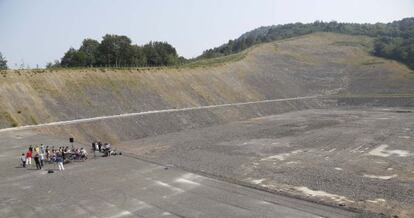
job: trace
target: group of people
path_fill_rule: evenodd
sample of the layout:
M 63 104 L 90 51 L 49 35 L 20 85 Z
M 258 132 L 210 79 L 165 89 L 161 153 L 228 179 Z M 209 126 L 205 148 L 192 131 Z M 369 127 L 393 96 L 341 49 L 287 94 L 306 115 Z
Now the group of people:
M 33 157 L 36 167 L 36 169 L 41 170 L 44 166 L 45 162 L 50 163 L 57 163 L 59 171 L 63 171 L 64 169 L 63 163 L 68 159 L 71 160 L 86 160 L 88 155 L 87 151 L 83 148 L 75 148 L 71 150 L 69 146 L 63 147 L 47 146 L 42 145 L 34 146 L 30 145 L 27 151 L 20 156 L 21 165 L 24 167 L 28 167 L 32 165 L 32 159 Z
M 111 156 L 112 151 L 111 146 L 109 143 L 103 143 L 99 141 L 95 141 L 93 142 L 92 143 L 92 151 L 96 151 L 103 152 L 104 154 L 104 156 Z

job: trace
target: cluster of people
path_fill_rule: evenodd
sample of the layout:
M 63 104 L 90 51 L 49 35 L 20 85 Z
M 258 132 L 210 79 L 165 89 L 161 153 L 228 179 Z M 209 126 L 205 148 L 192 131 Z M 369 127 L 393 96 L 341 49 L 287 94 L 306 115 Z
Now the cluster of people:
M 86 160 L 88 155 L 87 151 L 83 148 L 70 149 L 69 146 L 64 147 L 64 146 L 59 147 L 51 146 L 45 146 L 42 144 L 38 146 L 34 146 L 30 145 L 26 153 L 22 153 L 20 160 L 23 167 L 27 167 L 31 166 L 32 162 L 32 157 L 36 165 L 36 169 L 41 170 L 44 166 L 45 162 L 50 163 L 56 163 L 60 171 L 64 171 L 64 165 L 65 160 Z
M 99 141 L 96 141 L 92 142 L 92 151 L 98 151 L 104 153 L 104 156 L 111 156 L 112 151 L 111 146 L 109 143 L 103 143 Z

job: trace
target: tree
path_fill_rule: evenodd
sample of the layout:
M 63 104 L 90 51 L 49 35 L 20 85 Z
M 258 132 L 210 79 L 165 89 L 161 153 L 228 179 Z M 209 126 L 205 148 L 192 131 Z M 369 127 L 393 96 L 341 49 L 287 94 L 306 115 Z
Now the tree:
M 179 58 L 175 48 L 166 42 L 149 42 L 151 43 L 146 44 L 143 49 L 145 55 L 147 59 L 147 64 L 150 66 L 163 66 L 174 65 L 179 63 Z
M 148 44 L 144 45 L 143 50 L 145 55 L 147 59 L 147 65 L 150 66 L 160 66 L 162 63 L 162 59 L 160 55 L 158 53 L 154 46 L 153 42 L 149 42 Z
M 98 48 L 99 56 L 99 60 L 101 64 L 108 66 L 113 66 L 117 67 L 122 66 L 126 66 L 130 64 L 130 58 L 133 53 L 133 49 L 131 44 L 131 40 L 125 36 L 114 35 L 107 34 L 103 38 Z
M 0 70 L 4 70 L 8 69 L 7 62 L 7 61 L 4 56 L 3 56 L 1 52 L 0 53 Z
M 154 42 L 154 44 L 153 44 L 155 49 L 161 58 L 161 65 L 166 66 L 170 65 L 174 65 L 178 63 L 178 55 L 175 48 L 166 42 Z
M 60 60 L 56 60 L 52 63 L 53 62 L 49 62 L 46 64 L 46 68 L 48 69 L 52 68 L 56 68 L 61 67 L 61 65 L 59 61 Z
M 137 67 L 141 66 L 145 66 L 147 62 L 147 59 L 145 55 L 144 50 L 142 47 L 136 45 L 132 45 L 132 54 L 129 61 L 131 65 L 132 66 Z
M 65 53 L 65 54 L 61 61 L 61 66 L 64 67 L 82 67 L 87 66 L 87 56 L 84 52 L 76 50 L 77 49 L 71 48 Z
M 107 34 L 103 37 L 101 42 L 91 39 L 84 39 L 79 49 L 71 48 L 66 52 L 62 58 L 60 63 L 56 64 L 50 63 L 47 67 L 53 67 L 57 66 L 66 67 L 96 67 L 100 66 L 117 67 L 129 67 L 152 66 L 162 66 L 173 65 L 186 62 L 185 58 L 178 56 L 175 48 L 166 42 L 151 42 L 143 46 L 133 45 L 131 44 L 131 40 L 126 36 L 110 34 Z
M 91 66 L 89 67 L 95 66 L 97 65 L 98 49 L 99 45 L 100 45 L 98 41 L 97 40 L 89 39 L 85 39 L 84 41 L 83 39 L 82 45 L 79 49 L 79 51 L 84 53 L 86 55 L 86 59 L 85 61 L 86 66 Z

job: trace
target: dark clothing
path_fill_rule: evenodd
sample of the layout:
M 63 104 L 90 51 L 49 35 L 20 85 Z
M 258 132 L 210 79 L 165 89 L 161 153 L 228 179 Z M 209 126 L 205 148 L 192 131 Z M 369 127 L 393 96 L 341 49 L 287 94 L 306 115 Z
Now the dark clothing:
M 63 159 L 61 156 L 57 156 L 56 158 L 56 162 L 59 163 L 59 162 L 63 163 L 64 160 Z
M 37 169 L 41 169 L 42 167 L 40 163 L 40 159 L 38 155 L 37 154 L 34 158 L 35 164 L 36 162 L 36 167 Z

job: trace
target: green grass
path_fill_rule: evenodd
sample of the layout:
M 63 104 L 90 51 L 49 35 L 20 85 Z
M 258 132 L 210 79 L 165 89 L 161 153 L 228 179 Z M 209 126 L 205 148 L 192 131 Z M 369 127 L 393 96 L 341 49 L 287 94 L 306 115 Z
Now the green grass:
M 350 47 L 348 46 L 355 47 L 361 47 L 370 48 L 370 45 L 367 44 L 361 41 L 338 41 L 331 44 L 332 45 L 341 46 L 345 46 Z
M 236 62 L 242 60 L 247 54 L 247 52 L 241 52 L 239 53 L 233 54 L 225 56 L 214 58 L 206 59 L 202 59 L 183 65 L 177 67 L 180 68 L 184 68 L 189 67 L 191 68 L 198 67 L 215 66 L 220 65 L 226 63 L 232 62 Z

